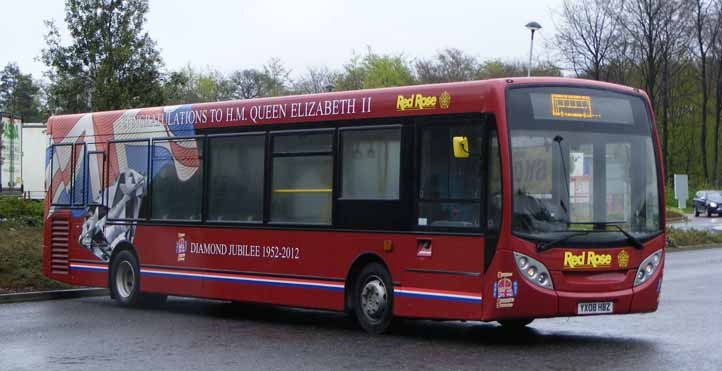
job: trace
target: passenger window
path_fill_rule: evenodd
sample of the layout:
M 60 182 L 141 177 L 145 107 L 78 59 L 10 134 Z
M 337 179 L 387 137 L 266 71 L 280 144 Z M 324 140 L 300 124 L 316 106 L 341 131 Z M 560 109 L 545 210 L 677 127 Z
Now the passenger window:
M 69 206 L 71 202 L 72 169 L 73 147 L 72 143 L 65 145 L 57 145 L 53 146 L 52 155 L 52 168 L 51 172 L 52 176 L 51 186 L 52 204 Z
M 312 224 L 330 224 L 332 216 L 332 186 L 333 182 L 332 131 L 323 133 L 282 135 L 273 136 L 273 150 L 270 221 L 277 222 Z
M 460 126 L 433 126 L 422 129 L 421 137 L 420 176 L 418 225 L 432 227 L 459 227 L 480 228 L 481 166 L 486 163 L 482 160 L 482 127 L 477 123 Z M 466 158 L 454 158 L 452 139 L 456 136 L 468 137 L 470 157 Z
M 154 141 L 152 153 L 152 168 L 153 172 L 151 206 L 152 218 L 158 220 L 184 220 L 197 221 L 201 219 L 202 191 L 202 161 L 203 141 L 193 138 L 187 139 L 166 139 Z
M 265 146 L 265 134 L 227 137 L 217 137 L 209 138 L 209 152 L 210 162 L 209 167 L 208 220 L 212 221 L 261 222 L 263 217 L 263 190 Z
M 108 186 L 109 194 L 107 199 L 109 208 L 108 219 L 139 219 L 141 204 L 147 193 L 148 159 L 148 152 L 149 144 L 148 140 L 133 141 L 110 142 L 108 148 L 108 158 L 113 160 L 109 162 L 108 173 Z
M 86 183 L 86 199 L 88 204 L 93 205 L 100 205 L 104 204 L 102 190 L 104 189 L 105 175 L 105 157 L 103 152 L 89 152 L 87 156 Z
M 390 129 L 364 130 L 351 130 L 343 131 L 341 136 L 342 146 L 342 177 L 341 197 L 347 199 L 384 200 L 399 200 L 400 154 L 400 147 L 401 131 L 399 127 Z
M 73 200 L 72 204 L 76 206 L 82 206 L 85 202 L 85 143 L 79 143 L 74 145 L 73 161 Z
M 329 133 L 308 133 L 310 134 L 294 135 L 279 135 L 274 137 L 274 154 L 287 154 L 296 153 L 319 152 L 332 152 L 332 135 Z

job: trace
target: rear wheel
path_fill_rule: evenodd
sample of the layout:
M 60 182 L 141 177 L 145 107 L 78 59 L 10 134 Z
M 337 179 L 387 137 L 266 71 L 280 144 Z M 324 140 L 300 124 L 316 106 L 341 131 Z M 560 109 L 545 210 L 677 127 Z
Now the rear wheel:
M 513 329 L 520 329 L 525 327 L 531 323 L 532 323 L 534 319 L 532 318 L 523 318 L 519 319 L 515 319 L 503 320 L 498 321 L 504 328 Z
M 695 217 L 699 217 L 699 213 L 700 214 L 698 209 L 696 205 L 692 208 L 694 208 L 694 215 Z
M 353 296 L 354 301 L 353 308 L 357 322 L 366 331 L 372 334 L 381 334 L 389 329 L 393 316 L 393 289 L 390 275 L 384 266 L 377 263 L 372 263 L 363 268 L 356 281 Z
M 115 299 L 120 304 L 128 306 L 139 304 L 140 299 L 140 272 L 137 258 L 129 250 L 124 250 L 117 254 L 111 263 L 110 280 L 110 288 Z
M 138 261 L 134 254 L 128 250 L 124 250 L 117 254 L 111 263 L 110 282 L 110 287 L 113 297 L 119 304 L 127 306 L 137 306 L 135 305 L 149 306 L 162 305 L 166 300 L 168 295 L 156 294 L 140 294 L 140 271 Z

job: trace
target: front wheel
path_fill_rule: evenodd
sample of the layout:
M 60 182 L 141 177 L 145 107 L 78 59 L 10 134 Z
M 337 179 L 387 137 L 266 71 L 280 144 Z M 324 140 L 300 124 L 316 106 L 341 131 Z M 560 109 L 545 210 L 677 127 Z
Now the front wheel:
M 386 332 L 390 326 L 393 316 L 393 289 L 390 275 L 384 266 L 377 263 L 371 263 L 362 270 L 357 279 L 353 294 L 354 301 L 353 308 L 357 321 L 362 328 L 369 333 L 374 334 L 380 334 Z
M 694 211 L 694 215 L 695 217 L 699 217 L 699 213 L 700 214 L 698 209 L 697 206 L 695 206 L 693 207 Z
M 712 215 L 712 214 L 711 210 L 707 209 L 707 217 L 711 217 Z

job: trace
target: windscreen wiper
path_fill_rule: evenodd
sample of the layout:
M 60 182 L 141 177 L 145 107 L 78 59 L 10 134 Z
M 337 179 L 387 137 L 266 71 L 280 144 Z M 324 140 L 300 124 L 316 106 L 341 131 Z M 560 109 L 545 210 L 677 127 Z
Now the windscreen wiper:
M 644 249 L 644 244 L 630 233 L 624 229 L 621 225 L 626 224 L 628 222 L 620 221 L 609 221 L 607 222 L 571 222 L 567 224 L 574 225 L 583 225 L 604 226 L 610 226 L 615 228 L 624 235 L 633 246 L 638 249 Z
M 555 245 L 566 241 L 571 238 L 586 235 L 594 231 L 576 231 L 578 232 L 571 233 L 557 239 L 545 242 L 541 242 L 537 244 L 537 251 L 540 252 L 547 250 Z

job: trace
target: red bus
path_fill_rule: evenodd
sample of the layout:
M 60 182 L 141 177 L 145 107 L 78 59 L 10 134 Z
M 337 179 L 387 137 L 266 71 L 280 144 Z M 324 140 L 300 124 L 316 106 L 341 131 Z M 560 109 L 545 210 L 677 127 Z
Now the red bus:
M 74 285 L 109 287 L 112 298 L 124 305 L 163 300 L 169 295 L 276 304 L 347 312 L 355 316 L 362 328 L 375 334 L 387 330 L 393 317 L 493 321 L 519 327 L 541 317 L 650 312 L 658 308 L 665 247 L 663 174 L 652 110 L 646 94 L 638 89 L 600 82 L 562 78 L 515 78 L 113 111 L 50 117 L 48 127 L 53 141 L 46 155 L 48 187 L 44 247 L 44 275 Z

